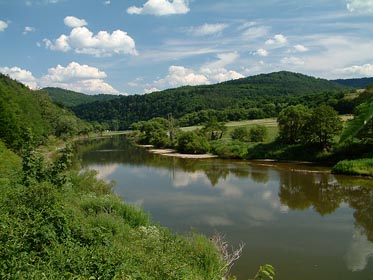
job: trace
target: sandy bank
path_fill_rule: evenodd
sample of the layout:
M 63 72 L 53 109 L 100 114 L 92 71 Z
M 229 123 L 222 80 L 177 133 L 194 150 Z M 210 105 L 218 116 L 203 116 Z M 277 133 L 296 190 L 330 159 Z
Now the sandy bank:
M 159 154 L 165 156 L 182 158 L 199 159 L 211 158 L 215 158 L 218 157 L 218 156 L 210 154 L 185 154 L 177 153 L 175 150 L 171 149 L 148 149 L 148 151 L 155 154 Z

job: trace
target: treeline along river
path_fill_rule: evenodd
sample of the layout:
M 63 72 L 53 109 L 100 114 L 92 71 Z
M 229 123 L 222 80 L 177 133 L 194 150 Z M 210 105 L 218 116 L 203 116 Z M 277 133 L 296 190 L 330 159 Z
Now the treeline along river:
M 141 148 L 133 146 L 123 136 L 87 141 L 78 146 L 78 153 L 82 160 L 83 168 L 96 169 L 100 178 L 116 182 L 114 191 L 127 202 L 138 205 L 151 214 L 153 221 L 183 234 L 193 229 L 211 236 L 216 231 L 225 235 L 227 240 L 234 248 L 242 242 L 246 244 L 242 255 L 231 271 L 241 279 L 246 279 L 254 275 L 259 265 L 268 263 L 276 267 L 276 279 L 296 280 L 333 279 L 373 279 L 373 179 L 332 175 L 327 168 L 303 164 L 278 163 L 261 161 L 238 161 L 215 159 L 198 160 L 173 158 L 152 154 Z

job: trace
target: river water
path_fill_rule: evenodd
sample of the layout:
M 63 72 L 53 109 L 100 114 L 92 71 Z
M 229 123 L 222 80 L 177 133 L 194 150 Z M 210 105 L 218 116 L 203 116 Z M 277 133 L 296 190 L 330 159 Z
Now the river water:
M 373 179 L 366 179 L 331 175 L 326 168 L 307 165 L 253 161 L 238 161 L 215 159 L 196 160 L 172 158 L 151 154 L 141 148 L 133 147 L 123 136 L 91 141 L 79 147 L 83 167 L 97 170 L 100 178 L 117 182 L 113 190 L 127 202 L 138 205 L 151 215 L 153 222 L 169 227 L 175 232 L 186 233 L 193 229 L 211 236 L 216 232 L 224 234 L 228 243 L 237 248 L 241 242 L 245 244 L 243 254 L 231 270 L 240 279 L 247 279 L 253 276 L 260 265 L 268 263 L 276 268 L 276 279 L 296 280 L 335 279 L 373 279 Z

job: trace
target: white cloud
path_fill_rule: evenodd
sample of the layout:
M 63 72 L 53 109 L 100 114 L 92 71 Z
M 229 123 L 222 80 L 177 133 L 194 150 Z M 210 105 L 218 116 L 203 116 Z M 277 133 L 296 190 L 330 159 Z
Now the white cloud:
M 102 3 L 105 5 L 110 5 L 111 3 L 111 1 L 109 0 L 107 0 Z
M 107 76 L 105 72 L 101 71 L 97 68 L 86 65 L 81 65 L 76 62 L 72 62 L 65 67 L 58 64 L 55 68 L 48 68 L 48 74 L 43 76 L 40 80 L 40 84 L 44 87 L 49 86 L 59 87 L 80 92 L 96 94 L 98 93 L 113 94 L 119 94 L 119 91 L 114 88 L 103 80 L 101 80 Z
M 303 45 L 299 44 L 298 44 L 294 46 L 294 49 L 299 52 L 307 52 L 308 50 L 308 48 Z
M 65 52 L 73 50 L 77 53 L 93 55 L 97 57 L 110 56 L 114 54 L 125 54 L 136 55 L 138 54 L 135 46 L 135 42 L 126 32 L 119 30 L 113 31 L 111 34 L 106 31 L 100 31 L 95 35 L 87 28 L 83 26 L 73 28 L 69 35 L 63 34 L 53 42 L 47 38 L 43 40 L 47 49 Z M 82 24 L 81 20 L 74 18 L 66 21 L 70 26 Z
M 217 56 L 218 60 L 210 63 L 205 64 L 202 68 L 214 68 L 214 69 L 218 68 L 222 68 L 236 61 L 239 57 L 239 56 L 237 52 L 231 52 L 227 53 L 223 53 L 217 54 Z
M 372 14 L 373 12 L 373 0 L 346 0 L 347 9 L 352 13 L 365 14 Z
M 127 13 L 132 14 L 144 15 L 146 14 L 160 16 L 176 14 L 185 14 L 190 11 L 189 6 L 189 0 L 171 0 L 171 2 L 168 0 L 149 0 L 141 7 L 132 6 L 127 9 Z
M 12 78 L 26 85 L 32 89 L 36 89 L 37 87 L 37 81 L 36 79 L 30 71 L 22 69 L 18 67 L 10 67 L 12 68 L 6 67 L 0 67 L 0 72 L 8 75 Z
M 8 27 L 8 23 L 1 20 L 0 21 L 0 32 L 2 32 Z
M 259 49 L 254 53 L 259 56 L 264 57 L 268 56 L 269 52 L 268 54 L 268 51 L 262 48 Z
M 256 27 L 252 27 L 245 30 L 241 35 L 242 39 L 247 40 L 251 40 L 259 38 L 267 35 L 269 30 L 269 27 L 265 26 L 260 26 Z
M 186 85 L 196 85 L 209 84 L 209 82 L 208 78 L 204 75 L 195 73 L 192 69 L 189 69 L 182 66 L 174 66 L 174 65 L 169 67 L 169 72 L 167 76 L 163 79 L 161 79 L 155 82 L 156 85 L 163 86 L 167 86 L 176 87 Z
M 94 67 L 91 67 L 87 65 L 81 65 L 75 62 L 71 62 L 66 68 L 58 64 L 55 68 L 48 68 L 48 75 L 44 76 L 49 80 L 55 82 L 62 82 L 81 79 L 99 79 L 106 78 L 106 73 Z
M 224 68 L 213 69 L 209 68 L 204 68 L 202 69 L 201 70 L 201 74 L 202 73 L 208 77 L 209 81 L 209 83 L 218 83 L 230 80 L 233 80 L 245 77 L 240 73 L 232 70 L 228 70 Z
M 277 34 L 272 38 L 268 39 L 265 43 L 265 45 L 279 47 L 286 45 L 288 41 L 287 42 L 287 38 L 283 35 L 281 34 Z
M 373 64 L 366 64 L 362 65 L 356 65 L 344 68 L 339 70 L 339 72 L 346 74 L 351 74 L 352 76 L 361 77 L 359 76 L 373 77 Z
M 36 30 L 34 27 L 26 26 L 24 29 L 23 33 L 21 34 L 25 35 L 31 32 L 35 32 Z
M 197 27 L 191 27 L 187 29 L 187 32 L 195 36 L 199 36 L 212 35 L 217 34 L 221 32 L 229 26 L 226 24 L 210 24 L 206 23 L 202 25 Z
M 281 59 L 281 63 L 283 64 L 292 65 L 303 65 L 306 63 L 303 60 L 297 57 L 291 56 L 293 57 L 283 57 L 285 58 Z
M 64 24 L 69 27 L 73 28 L 80 27 L 88 25 L 89 24 L 85 21 L 87 20 L 77 18 L 73 16 L 66 16 L 64 19 Z

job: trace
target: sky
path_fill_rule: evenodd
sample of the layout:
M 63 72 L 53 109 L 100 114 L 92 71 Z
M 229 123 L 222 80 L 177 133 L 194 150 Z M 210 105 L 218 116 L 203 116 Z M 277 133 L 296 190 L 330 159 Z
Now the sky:
M 373 77 L 373 0 L 189 0 L 0 0 L 0 71 L 34 89 L 53 86 L 90 94 L 140 94 L 187 85 L 214 84 L 228 80 L 284 70 L 296 72 L 327 79 L 344 78 Z

